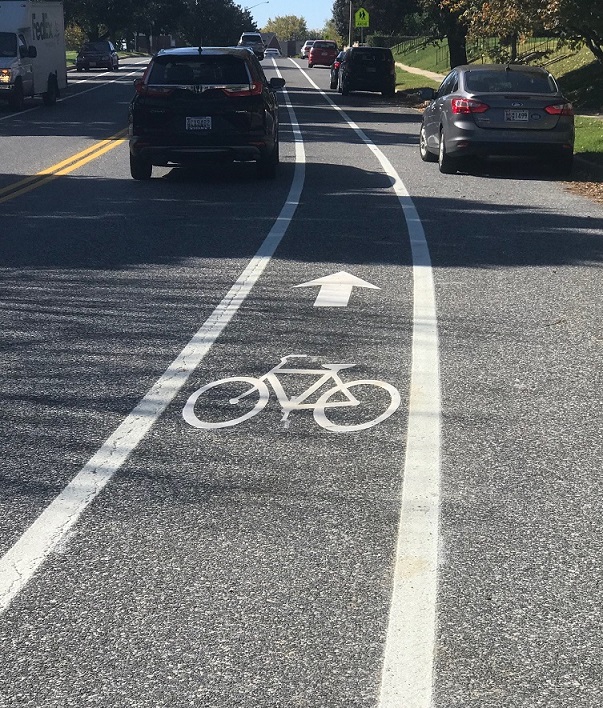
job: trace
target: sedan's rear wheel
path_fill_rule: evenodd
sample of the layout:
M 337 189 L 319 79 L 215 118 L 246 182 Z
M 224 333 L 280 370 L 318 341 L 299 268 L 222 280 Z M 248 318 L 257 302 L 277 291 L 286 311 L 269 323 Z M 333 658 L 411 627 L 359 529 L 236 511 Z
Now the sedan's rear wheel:
M 55 76 L 51 75 L 48 80 L 47 91 L 42 94 L 43 102 L 46 106 L 51 106 L 55 104 L 59 95 L 58 84 Z
M 13 92 L 9 100 L 9 104 L 10 108 L 14 111 L 19 112 L 23 110 L 25 105 L 25 100 L 23 86 L 20 80 L 18 80 L 14 87 Z
M 152 163 L 146 159 L 130 154 L 130 169 L 132 178 L 136 180 L 150 180 L 152 173 Z
M 435 162 L 438 160 L 438 156 L 428 150 L 426 132 L 424 124 L 421 125 L 419 140 L 420 138 L 420 143 L 419 147 L 421 160 L 425 162 Z
M 566 178 L 570 176 L 572 170 L 573 164 L 573 155 L 572 153 L 566 154 L 559 156 L 553 164 L 553 168 L 555 172 L 559 177 Z
M 441 173 L 448 174 L 454 174 L 457 170 L 457 162 L 453 158 L 449 157 L 445 147 L 445 139 L 443 131 L 440 133 L 439 152 L 438 157 L 439 169 Z

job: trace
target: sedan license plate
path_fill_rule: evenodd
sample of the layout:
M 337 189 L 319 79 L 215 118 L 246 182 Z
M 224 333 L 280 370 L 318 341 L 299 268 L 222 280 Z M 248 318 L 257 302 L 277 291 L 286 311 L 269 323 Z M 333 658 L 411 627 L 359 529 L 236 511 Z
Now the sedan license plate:
M 211 116 L 204 116 L 200 117 L 186 117 L 186 130 L 211 130 L 212 124 L 211 126 L 212 121 Z
M 527 122 L 529 119 L 528 110 L 505 110 L 505 121 L 510 122 Z

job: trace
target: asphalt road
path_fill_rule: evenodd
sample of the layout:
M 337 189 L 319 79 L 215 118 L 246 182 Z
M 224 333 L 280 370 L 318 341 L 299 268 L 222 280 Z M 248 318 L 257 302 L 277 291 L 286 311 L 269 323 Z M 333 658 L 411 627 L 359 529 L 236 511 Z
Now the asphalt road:
M 18 116 L 0 104 L 0 261 L 2 384 L 0 511 L 0 708 L 209 706 L 219 708 L 595 708 L 602 698 L 602 392 L 601 267 L 603 260 L 603 207 L 569 192 L 537 165 L 487 164 L 476 174 L 443 175 L 418 155 L 419 114 L 396 101 L 365 93 L 342 97 L 328 89 L 328 70 L 283 58 L 264 62 L 267 74 L 281 73 L 287 83 L 281 97 L 281 163 L 277 180 L 258 180 L 250 164 L 183 172 L 155 167 L 150 183 L 131 180 L 124 133 L 133 80 L 145 64 L 123 64 L 119 73 L 72 74 L 68 92 L 54 108 L 34 102 Z M 255 386 L 257 399 L 228 404 L 231 386 L 204 387 L 235 376 L 241 392 Z M 323 371 L 332 381 L 288 409 L 284 401 L 307 391 Z M 296 371 L 261 379 L 290 355 L 285 366 Z M 364 382 L 323 395 L 338 380 Z M 347 287 L 342 272 L 363 280 L 365 287 Z M 352 393 L 360 405 L 335 407 Z M 237 409 L 244 420 L 221 428 Z M 336 274 L 336 286 L 312 282 Z

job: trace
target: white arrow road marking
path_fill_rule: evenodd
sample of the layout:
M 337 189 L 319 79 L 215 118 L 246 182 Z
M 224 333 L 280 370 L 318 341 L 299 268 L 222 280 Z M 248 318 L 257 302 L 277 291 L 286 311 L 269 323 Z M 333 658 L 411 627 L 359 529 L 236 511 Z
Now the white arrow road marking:
M 345 271 L 339 271 L 339 272 L 294 286 L 295 287 L 302 287 L 321 286 L 317 297 L 314 303 L 314 307 L 347 307 L 353 287 L 360 287 L 374 289 L 380 289 L 380 288 Z
M 392 180 L 392 185 L 404 213 L 411 245 L 413 269 L 413 326 L 411 375 L 406 454 L 402 487 L 402 500 L 394 572 L 394 584 L 387 632 L 380 694 L 378 708 L 433 708 L 434 663 L 436 652 L 436 603 L 437 595 L 440 489 L 441 401 L 439 366 L 439 348 L 435 292 L 429 248 L 419 215 L 403 182 L 385 155 L 325 92 L 321 90 L 295 60 L 290 59 L 376 156 L 384 171 Z

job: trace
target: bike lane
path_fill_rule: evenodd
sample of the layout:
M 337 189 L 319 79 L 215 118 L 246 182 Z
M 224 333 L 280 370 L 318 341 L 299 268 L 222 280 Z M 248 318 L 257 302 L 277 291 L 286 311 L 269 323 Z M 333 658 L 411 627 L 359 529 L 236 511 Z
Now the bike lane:
M 67 665 L 80 641 L 98 636 L 111 665 L 99 675 L 107 696 L 151 705 L 158 692 L 170 700 L 206 702 L 217 697 L 232 705 L 374 705 L 387 630 L 407 423 L 404 405 L 376 427 L 337 435 L 317 426 L 310 411 L 292 411 L 286 425 L 273 398 L 262 414 L 229 429 L 196 430 L 182 418 L 182 407 L 195 388 L 226 376 L 262 376 L 284 356 L 302 352 L 312 357 L 313 367 L 336 362 L 353 365 L 341 378 L 388 382 L 407 398 L 410 374 L 413 312 L 412 256 L 398 198 L 391 190 L 391 181 L 357 134 L 341 125 L 340 118 L 313 93 L 287 76 L 304 140 L 306 180 L 295 218 L 277 252 L 238 313 L 161 420 L 149 433 L 81 522 L 62 556 L 55 557 L 37 581 L 38 589 L 65 588 L 56 601 L 60 608 L 76 603 L 81 616 L 64 646 L 53 647 L 57 662 Z M 347 307 L 317 307 L 312 289 L 295 287 L 330 273 L 350 272 L 375 287 L 352 291 Z M 99 666 L 96 639 L 78 662 L 77 682 L 85 691 L 90 665 Z M 46 619 L 53 642 L 60 633 L 49 628 L 60 623 L 61 611 Z M 106 624 L 108 607 L 119 619 L 115 632 Z M 339 409 L 341 425 L 354 420 L 351 409 Z M 73 583 L 75 559 L 86 581 Z M 99 601 L 90 603 L 91 587 L 99 589 Z M 98 546 L 106 549 L 102 558 L 92 553 Z

